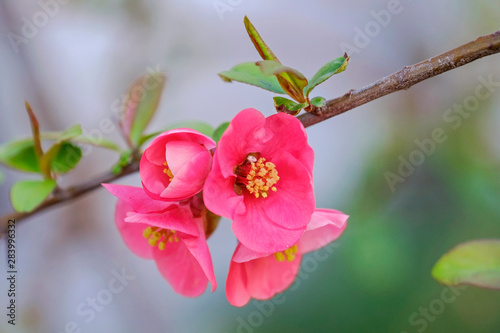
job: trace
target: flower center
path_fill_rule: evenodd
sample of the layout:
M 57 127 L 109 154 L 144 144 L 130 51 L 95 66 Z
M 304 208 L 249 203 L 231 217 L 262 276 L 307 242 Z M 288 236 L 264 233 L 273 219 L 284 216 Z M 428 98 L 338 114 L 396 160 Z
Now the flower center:
M 178 238 L 175 230 L 161 229 L 163 228 L 148 226 L 143 232 L 143 237 L 147 239 L 149 244 L 153 247 L 158 246 L 159 250 L 164 250 L 167 242 L 178 242 Z
M 249 153 L 244 162 L 234 168 L 234 174 L 236 175 L 236 179 L 234 189 L 237 194 L 241 195 L 243 189 L 247 189 L 249 193 L 253 194 L 257 198 L 262 197 L 267 198 L 269 189 L 276 193 L 277 189 L 274 185 L 280 180 L 275 164 L 271 162 L 266 162 L 266 158 L 260 157 L 260 153 Z
M 282 262 L 286 259 L 288 261 L 293 261 L 297 252 L 297 245 L 293 245 L 293 246 L 285 250 L 280 252 L 276 252 L 274 255 L 276 260 L 280 262 Z
M 174 176 L 168 166 L 167 162 L 166 161 L 162 164 L 167 167 L 165 169 L 164 167 L 163 173 L 167 175 L 168 177 L 169 175 L 169 181 L 173 181 L 172 180 Z

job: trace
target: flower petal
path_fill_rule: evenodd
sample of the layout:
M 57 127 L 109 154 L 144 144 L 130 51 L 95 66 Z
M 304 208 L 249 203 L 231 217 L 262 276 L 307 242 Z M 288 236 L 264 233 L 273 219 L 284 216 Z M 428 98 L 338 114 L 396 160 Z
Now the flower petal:
M 301 254 L 296 254 L 294 260 L 290 261 L 285 260 L 280 262 L 272 255 L 245 263 L 247 271 L 247 288 L 252 297 L 260 300 L 264 300 L 272 298 L 275 295 L 287 289 L 293 282 L 300 268 L 301 258 L 302 258 Z
M 130 206 L 132 211 L 140 213 L 157 212 L 162 211 L 170 207 L 175 204 L 162 201 L 154 200 L 146 194 L 142 188 L 138 187 L 129 186 L 123 185 L 109 184 L 103 183 L 102 185 L 112 194 L 125 202 Z
M 159 165 L 152 163 L 148 160 L 147 155 L 144 153 L 140 161 L 140 166 L 139 168 L 141 181 L 145 191 L 147 195 L 156 200 L 163 200 L 159 195 L 170 183 L 169 176 L 164 173 L 165 165 Z
M 182 168 L 195 156 L 202 153 L 210 154 L 207 149 L 203 146 L 197 143 L 186 141 L 170 141 L 166 143 L 165 150 L 165 155 L 169 168 L 175 176 L 179 171 Z
M 224 177 L 228 177 L 233 175 L 233 167 L 242 163 L 248 154 L 254 152 L 259 152 L 265 143 L 271 139 L 272 133 L 265 129 L 265 125 L 266 119 L 260 112 L 254 109 L 245 109 L 240 112 L 231 120 L 230 124 L 219 141 L 216 153 L 218 159 L 221 166 L 221 172 Z
M 305 229 L 310 220 L 315 208 L 315 201 L 312 177 L 303 165 L 298 164 L 294 158 L 289 154 L 285 154 L 282 159 L 273 160 L 276 166 L 280 179 L 276 185 L 277 191 L 275 192 L 269 191 L 268 198 L 260 198 L 260 203 L 270 220 L 286 229 Z
M 140 213 L 129 213 L 124 222 L 133 223 L 139 223 L 171 230 L 179 231 L 191 235 L 196 236 L 200 234 L 195 223 L 192 223 L 193 218 L 189 206 L 185 205 L 175 205 L 170 208 L 160 213 L 148 213 L 144 214 Z
M 261 152 L 267 156 L 273 157 L 285 152 L 293 156 L 298 162 L 303 164 L 307 171 L 312 175 L 314 159 L 314 151 L 308 144 L 306 131 L 302 123 L 293 116 L 283 113 L 278 113 L 266 118 L 266 126 L 271 132 L 276 133 L 270 142 L 264 146 Z M 277 135 L 280 133 L 286 133 L 286 135 Z
M 245 246 L 240 243 L 238 243 L 238 245 L 235 251 L 233 256 L 232 261 L 236 262 L 241 263 L 265 257 L 269 255 L 269 253 L 262 253 L 252 250 Z
M 194 155 L 190 156 L 191 158 L 183 164 L 175 165 L 175 171 L 172 169 L 174 176 L 168 187 L 163 190 L 160 195 L 163 198 L 167 198 L 171 200 L 182 200 L 194 195 L 202 190 L 205 181 L 212 167 L 212 158 L 211 153 L 200 145 L 195 145 L 202 148 Z M 167 156 L 176 151 L 175 148 L 171 150 L 167 150 Z M 172 157 L 169 161 L 173 160 L 177 161 L 177 158 Z M 176 145 L 177 149 L 184 145 Z
M 176 292 L 187 297 L 196 297 L 202 294 L 206 289 L 208 281 L 200 265 L 196 259 L 191 253 L 183 241 L 180 238 L 178 242 L 167 243 L 164 250 L 155 249 L 154 254 L 154 259 L 159 270 L 162 275 L 171 285 Z
M 281 262 L 277 261 L 273 254 L 252 260 L 238 263 L 234 260 L 242 250 L 246 252 L 243 245 L 239 244 L 236 249 L 231 262 L 226 283 L 226 295 L 229 302 L 235 306 L 244 306 L 252 298 L 263 300 L 269 299 L 288 288 L 293 282 L 300 268 L 301 255 L 297 254 L 294 260 L 290 261 L 285 260 Z
M 173 141 L 183 141 L 194 142 L 205 146 L 208 151 L 216 147 L 216 143 L 210 138 L 197 131 L 187 128 L 180 128 L 167 131 L 161 134 L 152 141 L 144 152 L 144 156 L 146 156 L 149 162 L 159 165 L 162 165 L 165 160 L 165 147 L 168 142 Z
M 231 261 L 227 278 L 226 283 L 226 296 L 228 300 L 231 305 L 241 307 L 247 304 L 250 300 L 251 296 L 247 290 L 246 286 L 247 282 L 247 277 L 246 270 L 244 264 Z
M 116 204 L 115 217 L 115 222 L 118 229 L 125 243 L 130 250 L 135 254 L 145 259 L 153 259 L 153 249 L 148 243 L 146 239 L 142 236 L 143 232 L 146 227 L 145 225 L 127 223 L 124 221 L 127 213 L 133 210 L 125 201 L 119 199 Z
M 182 237 L 185 244 L 190 252 L 193 256 L 198 262 L 202 269 L 206 277 L 212 286 L 212 292 L 214 292 L 217 286 L 213 266 L 212 260 L 205 236 L 204 231 L 203 220 L 204 219 L 200 218 L 195 219 L 195 220 L 200 236 L 196 237 L 190 236 Z
M 220 169 L 220 165 L 216 157 L 218 153 L 218 150 L 216 150 L 212 167 L 212 170 L 205 181 L 203 189 L 203 196 L 206 207 L 213 213 L 227 218 L 232 219 L 236 213 L 240 214 L 244 214 L 246 210 L 244 203 L 244 196 L 239 196 L 235 193 L 233 188 L 235 177 L 231 176 L 227 178 L 223 177 Z
M 254 198 L 245 199 L 246 209 L 246 214 L 235 214 L 233 221 L 232 228 L 234 233 L 240 242 L 247 247 L 259 253 L 272 253 L 284 250 L 294 245 L 300 238 L 306 227 L 298 229 L 289 229 L 278 225 L 268 217 L 258 199 Z
M 307 227 L 307 228 L 299 242 L 298 248 L 301 253 L 305 253 L 313 251 L 325 246 L 329 243 L 337 239 L 343 232 L 347 224 L 346 224 L 348 216 L 339 211 L 330 209 L 317 209 L 314 213 L 310 222 Z

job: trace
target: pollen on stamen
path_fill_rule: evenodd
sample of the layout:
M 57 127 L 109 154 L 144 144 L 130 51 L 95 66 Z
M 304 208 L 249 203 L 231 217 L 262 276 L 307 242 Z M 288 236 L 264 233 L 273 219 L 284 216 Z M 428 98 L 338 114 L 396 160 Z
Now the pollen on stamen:
M 154 247 L 158 246 L 159 250 L 164 250 L 167 243 L 178 242 L 178 238 L 175 230 L 164 229 L 157 227 L 153 227 L 149 226 L 143 231 L 143 235 L 151 246 Z
M 269 189 L 275 193 L 278 189 L 274 186 L 279 180 L 278 172 L 274 163 L 267 161 L 262 157 L 258 157 L 257 153 L 249 154 L 244 162 L 240 165 L 235 167 L 235 173 L 237 176 L 236 185 L 247 189 L 249 193 L 254 195 L 257 199 L 258 197 L 267 198 Z
M 163 169 L 163 173 L 167 175 L 168 177 L 169 175 L 169 181 L 173 181 L 172 180 L 174 176 L 168 166 L 167 162 L 166 161 L 162 164 L 167 167 Z
M 280 252 L 276 252 L 274 255 L 276 260 L 280 262 L 284 261 L 286 257 L 287 262 L 288 261 L 293 261 L 295 258 L 297 251 L 298 251 L 297 246 L 298 245 L 293 245 L 293 246 L 285 250 Z

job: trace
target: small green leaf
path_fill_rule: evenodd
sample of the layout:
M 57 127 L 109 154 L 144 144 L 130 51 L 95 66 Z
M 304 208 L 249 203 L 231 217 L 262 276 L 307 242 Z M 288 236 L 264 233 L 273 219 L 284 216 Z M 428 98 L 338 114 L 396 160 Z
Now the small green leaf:
M 100 139 L 98 140 L 90 138 L 84 135 L 80 135 L 73 137 L 66 139 L 74 143 L 78 143 L 87 144 L 119 152 L 121 151 L 121 148 L 113 142 L 105 139 Z M 50 132 L 41 132 L 41 140 L 48 140 L 59 141 L 64 132 L 59 132 L 54 131 Z
M 127 166 L 131 161 L 132 151 L 130 148 L 129 150 L 123 151 L 120 155 L 120 157 L 117 163 L 113 166 L 111 170 L 114 175 L 116 175 L 120 173 L 126 165 Z
M 281 87 L 276 77 L 272 75 L 264 75 L 258 66 L 253 62 L 247 62 L 234 66 L 231 70 L 222 72 L 218 74 L 224 81 L 228 82 L 235 81 L 252 85 L 277 93 L 281 94 L 285 94 L 285 92 Z
M 0 185 L 4 182 L 5 178 L 5 176 L 2 170 L 0 170 Z
M 345 55 L 334 60 L 328 63 L 318 70 L 318 71 L 309 81 L 308 85 L 304 89 L 304 95 L 308 96 L 311 91 L 317 86 L 325 81 L 335 74 L 337 74 L 345 70 L 348 63 L 349 58 L 346 53 Z
M 230 123 L 228 122 L 224 122 L 215 130 L 212 136 L 215 142 L 219 142 L 220 139 Z
M 40 173 L 41 171 L 37 155 L 36 154 L 33 139 L 25 139 L 23 140 L 12 141 L 1 146 L 0 147 L 0 162 L 11 168 L 23 171 L 29 172 Z
M 175 123 L 166 127 L 162 130 L 146 135 L 140 138 L 138 145 L 141 146 L 150 139 L 155 137 L 161 134 L 166 131 L 174 129 L 183 128 L 188 128 L 193 129 L 207 136 L 212 137 L 214 132 L 214 128 L 210 125 L 206 123 L 198 121 L 184 121 L 182 122 Z
M 62 174 L 67 172 L 73 169 L 78 164 L 81 159 L 82 155 L 82 150 L 77 146 L 73 144 L 68 142 L 61 143 L 61 145 L 57 153 L 51 163 L 51 170 L 58 174 Z
M 79 136 L 82 135 L 82 129 L 80 124 L 76 124 L 67 129 L 63 132 L 61 134 L 57 141 L 67 141 L 74 138 Z
M 319 96 L 314 98 L 310 101 L 312 105 L 318 108 L 324 107 L 326 104 L 326 99 L 323 97 L 322 97 Z
M 286 98 L 280 97 L 273 97 L 274 101 L 275 107 L 278 112 L 284 112 L 289 114 L 296 115 L 305 107 L 307 106 L 307 103 L 297 103 L 293 101 Z
M 153 73 L 142 76 L 135 81 L 129 90 L 128 99 L 125 105 L 125 110 L 120 121 L 120 127 L 125 138 L 129 140 L 129 144 L 135 147 L 140 140 L 144 131 L 158 108 L 166 79 L 164 74 L 160 73 Z
M 500 239 L 485 239 L 466 242 L 457 246 L 441 257 L 432 269 L 432 276 L 441 283 L 448 285 L 456 285 L 469 284 L 487 288 L 500 289 Z
M 278 58 L 274 54 L 264 41 L 256 29 L 250 21 L 246 15 L 244 21 L 245 27 L 249 36 L 253 43 L 263 60 L 274 60 L 279 62 Z
M 268 75 L 272 74 L 276 76 L 280 85 L 287 93 L 291 97 L 297 101 L 301 103 L 305 102 L 305 98 L 303 94 L 304 87 L 308 86 L 308 82 L 304 75 L 299 71 L 295 69 L 290 67 L 284 66 L 280 63 L 276 61 L 270 60 L 264 60 L 256 62 L 256 63 L 260 68 L 264 75 Z
M 98 147 L 107 149 L 112 150 L 117 152 L 121 152 L 121 148 L 113 142 L 105 139 L 96 140 L 89 138 L 85 136 L 79 136 L 72 139 L 71 140 L 72 142 L 86 144 L 92 145 Z
M 82 152 L 80 148 L 72 143 L 66 142 L 58 142 L 53 145 L 42 157 L 40 160 L 40 166 L 42 170 L 46 169 L 47 170 L 55 172 L 53 173 L 62 174 L 68 172 L 76 166 L 80 160 L 82 156 Z
M 11 190 L 11 201 L 15 210 L 19 212 L 29 212 L 33 210 L 43 202 L 50 194 L 56 186 L 56 181 L 49 179 L 47 180 L 28 180 L 20 181 L 14 184 Z

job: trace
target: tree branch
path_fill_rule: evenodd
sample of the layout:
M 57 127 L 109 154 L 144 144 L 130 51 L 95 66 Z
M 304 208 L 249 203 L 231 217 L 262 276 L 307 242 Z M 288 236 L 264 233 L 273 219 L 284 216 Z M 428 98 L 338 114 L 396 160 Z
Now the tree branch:
M 500 52 L 500 30 L 489 35 L 479 37 L 475 40 L 447 52 L 421 62 L 411 66 L 406 66 L 401 70 L 375 82 L 358 90 L 352 90 L 340 97 L 328 101 L 326 105 L 318 110 L 322 113 L 319 116 L 309 113 L 304 114 L 298 117 L 305 127 L 310 126 L 350 110 L 391 93 L 401 90 L 405 90 L 418 83 L 425 80 L 474 61 L 480 58 Z
M 313 125 L 394 92 L 407 89 L 416 84 L 427 79 L 445 72 L 467 64 L 480 58 L 500 52 L 500 30 L 492 34 L 480 37 L 475 40 L 449 51 L 411 66 L 407 66 L 397 72 L 392 74 L 358 90 L 352 90 L 340 97 L 328 101 L 325 106 L 315 111 L 320 111 L 321 115 L 315 115 L 311 113 L 307 113 L 298 117 L 305 127 Z M 48 208 L 64 202 L 72 200 L 99 187 L 101 183 L 111 182 L 131 173 L 138 171 L 139 163 L 135 160 L 116 175 L 108 172 L 80 185 L 61 190 L 56 193 L 49 199 L 30 213 L 14 213 L 2 217 L 0 224 L 0 236 L 6 233 L 9 218 L 19 222 Z

